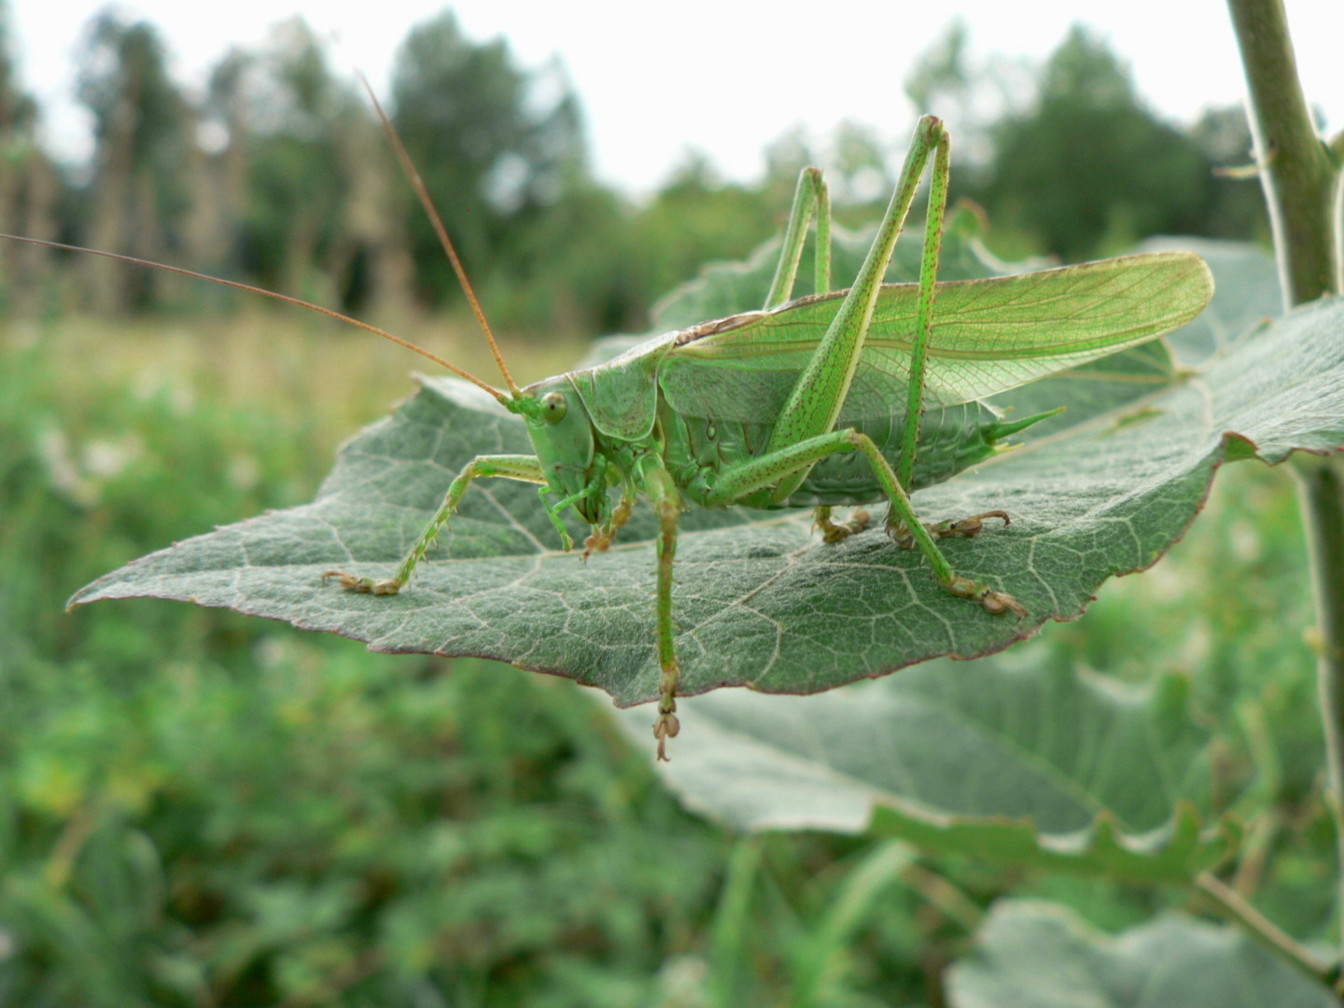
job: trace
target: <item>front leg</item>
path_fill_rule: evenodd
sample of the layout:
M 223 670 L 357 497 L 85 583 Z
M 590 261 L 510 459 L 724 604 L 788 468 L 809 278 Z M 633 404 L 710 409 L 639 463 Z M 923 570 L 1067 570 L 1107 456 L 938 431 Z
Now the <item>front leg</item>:
M 533 483 L 545 483 L 539 460 L 535 456 L 517 455 L 476 456 L 451 483 L 439 509 L 419 537 L 393 577 L 380 579 L 331 570 L 322 575 L 323 580 L 334 579 L 344 590 L 379 595 L 397 594 L 405 584 L 455 510 L 466 489 L 475 478 L 491 476 Z
M 605 552 L 614 540 L 616 534 L 628 521 L 632 514 L 636 501 L 636 492 L 633 486 L 627 485 L 618 504 L 605 524 L 593 527 L 592 532 L 585 540 L 581 560 L 585 562 L 592 552 Z
M 682 507 L 681 497 L 671 476 L 663 467 L 659 466 L 647 472 L 646 491 L 659 521 L 660 529 L 657 542 L 656 631 L 660 672 L 660 695 L 657 719 L 652 727 L 657 744 L 657 760 L 666 761 L 666 741 L 679 734 L 680 726 L 676 713 L 676 692 L 680 672 L 675 650 L 672 604 L 673 566 L 676 548 L 678 517 Z

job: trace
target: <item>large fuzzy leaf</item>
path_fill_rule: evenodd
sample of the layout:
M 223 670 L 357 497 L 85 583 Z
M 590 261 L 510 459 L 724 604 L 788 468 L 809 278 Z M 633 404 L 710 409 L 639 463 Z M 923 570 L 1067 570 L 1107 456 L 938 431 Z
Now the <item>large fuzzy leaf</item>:
M 1183 1008 L 1328 1008 L 1338 1003 L 1328 991 L 1254 943 L 1248 935 L 1172 912 L 1115 937 L 1103 935 L 1058 906 L 1028 901 L 1004 901 L 995 906 L 971 954 L 952 968 L 949 979 L 950 1003 L 957 1008 L 1142 1008 L 1149 1006 L 1179 1006 Z
M 807 698 L 724 691 L 683 701 L 680 715 L 691 745 L 680 746 L 663 777 L 689 808 L 737 830 L 807 829 L 897 837 L 946 853 L 1145 881 L 1185 882 L 1230 854 L 1239 838 L 1231 824 L 1205 825 L 1210 788 L 1209 734 L 1188 716 L 1185 679 L 1169 675 L 1151 689 L 1130 689 L 1049 666 L 1029 647 L 963 666 L 935 660 L 899 675 Z M 645 709 L 622 712 L 620 722 L 637 741 L 648 740 L 651 718 Z
M 1275 463 L 1295 449 L 1334 451 L 1344 438 L 1344 303 L 1312 305 L 1243 339 L 1210 362 L 1205 371 L 1116 414 L 1075 425 L 914 496 L 929 521 L 1003 507 L 1013 515 L 1012 527 L 946 545 L 947 556 L 958 571 L 1016 595 L 1031 615 L 1022 620 L 993 615 L 939 590 L 918 554 L 897 549 L 879 529 L 827 546 L 810 531 L 810 514 L 736 511 L 687 514 L 678 548 L 674 601 L 684 693 L 740 684 L 771 692 L 813 693 L 939 655 L 976 656 L 1002 649 L 1048 619 L 1074 619 L 1106 577 L 1152 565 L 1194 518 L 1218 464 L 1255 455 Z M 562 552 L 532 486 L 484 480 L 466 495 L 461 512 L 406 591 L 392 598 L 343 593 L 320 579 L 330 567 L 385 575 L 409 549 L 456 471 L 474 454 L 527 451 L 522 425 L 480 394 L 453 381 L 431 380 L 412 401 L 347 444 L 313 503 L 226 527 L 134 562 L 76 593 L 73 605 L 104 598 L 152 596 L 193 601 L 352 636 L 379 650 L 485 655 L 599 686 L 623 705 L 654 699 L 659 689 L 654 645 L 652 524 L 644 508 L 613 549 L 584 563 Z

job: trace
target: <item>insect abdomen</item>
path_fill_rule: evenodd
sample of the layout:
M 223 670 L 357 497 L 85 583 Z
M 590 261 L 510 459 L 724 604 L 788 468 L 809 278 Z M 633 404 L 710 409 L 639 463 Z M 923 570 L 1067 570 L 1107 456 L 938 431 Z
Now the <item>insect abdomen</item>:
M 978 401 L 949 407 L 928 409 L 923 415 L 911 490 L 943 481 L 992 455 L 998 424 L 995 414 Z M 796 492 L 785 502 L 787 506 L 841 505 L 873 503 L 884 498 L 866 462 L 857 452 L 830 456 L 818 462 Z M 893 467 L 897 466 L 903 429 L 902 417 L 890 416 L 865 418 L 852 425 L 870 437 Z
M 688 498 L 703 505 L 717 475 L 736 462 L 759 456 L 766 448 L 772 425 L 684 416 L 663 405 L 660 418 L 665 440 L 664 454 L 669 470 Z M 921 426 L 919 448 L 913 479 L 914 489 L 940 482 L 993 454 L 995 440 L 1005 432 L 994 413 L 979 402 L 926 410 Z M 797 490 L 784 501 L 772 504 L 764 499 L 740 501 L 748 506 L 785 507 L 868 504 L 885 498 L 866 460 L 856 452 L 836 453 L 817 462 Z M 853 425 L 871 438 L 894 467 L 899 456 L 902 424 L 898 416 L 866 417 Z

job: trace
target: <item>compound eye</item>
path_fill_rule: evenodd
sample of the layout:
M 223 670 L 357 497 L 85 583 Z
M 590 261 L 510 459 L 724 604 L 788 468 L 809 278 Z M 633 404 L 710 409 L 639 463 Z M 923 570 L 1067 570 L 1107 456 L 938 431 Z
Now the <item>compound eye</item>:
M 563 419 L 567 411 L 567 399 L 561 391 L 552 391 L 545 394 L 542 398 L 543 409 L 542 416 L 546 423 L 554 424 Z

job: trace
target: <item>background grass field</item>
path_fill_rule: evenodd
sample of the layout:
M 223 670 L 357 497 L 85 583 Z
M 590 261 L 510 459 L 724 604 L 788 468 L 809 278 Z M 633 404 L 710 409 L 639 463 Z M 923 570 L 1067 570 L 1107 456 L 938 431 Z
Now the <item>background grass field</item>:
M 878 890 L 854 882 L 875 845 L 858 838 L 780 834 L 742 840 L 683 811 L 658 782 L 647 747 L 630 747 L 589 690 L 493 663 L 372 655 L 358 644 L 224 612 L 144 599 L 64 611 L 65 598 L 95 576 L 169 542 L 311 496 L 339 441 L 409 391 L 416 360 L 371 338 L 268 313 L 119 324 L 69 319 L 0 333 L 0 894 L 0 1002 L 35 1006 L 242 1005 L 705 1005 L 799 1003 L 798 990 L 821 990 L 826 1005 L 941 1004 L 940 967 L 966 945 L 981 909 L 1002 892 L 1049 894 L 1109 929 L 1137 922 L 1174 897 L 1157 891 L 1005 871 L 931 855 Z M 1156 570 L 1110 584 L 1084 621 L 1045 628 L 1037 658 L 1135 684 L 1172 669 L 1189 674 L 1201 714 L 1227 729 L 1223 771 L 1231 781 L 1255 770 L 1276 814 L 1253 825 L 1258 902 L 1288 927 L 1311 933 L 1328 914 L 1329 821 L 1311 796 L 1320 756 L 1311 692 L 1310 616 L 1295 509 L 1284 478 L 1244 464 L 1221 474 L 1207 516 Z M 573 342 L 511 355 L 537 374 L 578 358 Z M 470 331 L 446 353 L 488 376 Z M 445 351 L 447 325 L 418 327 L 415 336 Z

